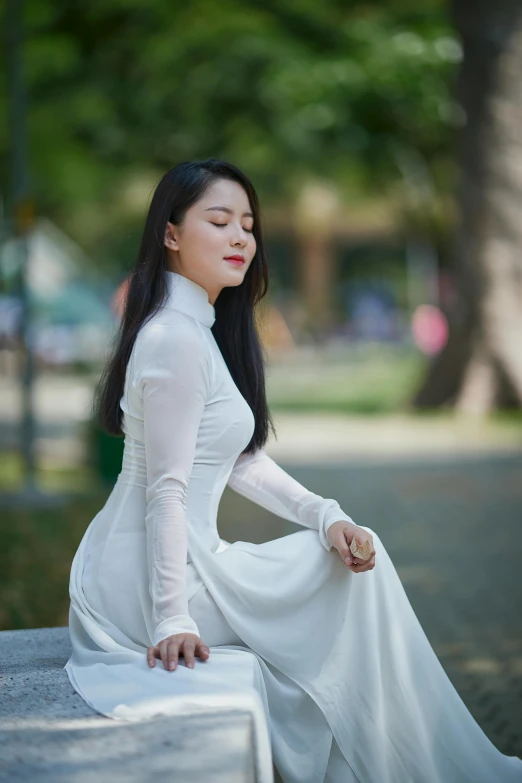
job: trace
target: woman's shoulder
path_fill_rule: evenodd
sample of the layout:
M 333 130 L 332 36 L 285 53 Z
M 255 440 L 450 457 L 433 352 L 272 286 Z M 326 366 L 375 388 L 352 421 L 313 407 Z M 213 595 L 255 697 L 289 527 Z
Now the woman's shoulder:
M 179 311 L 167 310 L 160 310 L 140 328 L 136 339 L 135 350 L 135 360 L 138 365 L 148 364 L 157 362 L 169 364 L 174 363 L 178 366 L 182 363 L 203 363 L 210 368 L 211 356 L 208 343 L 203 332 L 203 327 L 193 318 Z
M 206 345 L 201 324 L 190 316 L 180 311 L 161 309 L 142 325 L 138 334 L 137 340 L 144 344 L 159 345 L 166 343 L 172 346 L 172 341 L 181 338 L 194 344 Z

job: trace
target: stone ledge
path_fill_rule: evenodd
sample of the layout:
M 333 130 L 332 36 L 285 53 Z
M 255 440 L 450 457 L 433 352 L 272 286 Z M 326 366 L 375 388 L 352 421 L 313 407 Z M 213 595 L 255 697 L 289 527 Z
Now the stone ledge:
M 102 783 L 106 780 L 116 783 L 144 783 L 161 778 L 199 783 L 273 783 L 271 774 L 256 767 L 253 717 L 244 706 L 211 707 L 206 713 L 199 707 L 196 712 L 129 723 L 112 720 L 92 710 L 74 690 L 63 667 L 71 654 L 68 627 L 0 632 L 0 781 L 4 782 L 77 783 Z

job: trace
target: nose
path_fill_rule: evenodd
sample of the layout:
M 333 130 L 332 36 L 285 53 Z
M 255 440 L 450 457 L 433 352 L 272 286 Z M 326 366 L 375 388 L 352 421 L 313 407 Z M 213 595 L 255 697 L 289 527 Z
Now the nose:
M 234 241 L 234 245 L 237 245 L 244 246 L 247 244 L 248 240 L 248 235 L 246 231 L 244 229 L 240 228 L 238 235 Z

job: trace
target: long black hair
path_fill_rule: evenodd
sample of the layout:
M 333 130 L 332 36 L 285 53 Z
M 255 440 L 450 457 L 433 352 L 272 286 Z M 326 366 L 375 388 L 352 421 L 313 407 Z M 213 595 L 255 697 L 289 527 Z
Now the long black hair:
M 120 402 L 123 393 L 127 366 L 139 331 L 161 306 L 167 293 L 166 269 L 167 250 L 163 244 L 167 223 L 182 224 L 187 210 L 204 196 L 214 182 L 222 178 L 236 181 L 245 189 L 254 216 L 253 231 L 256 242 L 256 253 L 240 286 L 224 287 L 215 301 L 215 320 L 212 331 L 233 379 L 254 414 L 255 422 L 254 434 L 244 452 L 252 452 L 266 444 L 269 426 L 275 432 L 274 424 L 267 405 L 265 387 L 265 354 L 256 328 L 254 307 L 266 295 L 268 287 L 268 273 L 261 227 L 259 202 L 254 187 L 246 175 L 233 164 L 213 158 L 199 161 L 185 161 L 170 169 L 162 178 L 155 189 L 145 223 L 136 265 L 129 280 L 124 311 L 114 351 L 102 374 L 95 394 L 94 405 L 96 416 L 103 429 L 114 435 L 123 435 Z

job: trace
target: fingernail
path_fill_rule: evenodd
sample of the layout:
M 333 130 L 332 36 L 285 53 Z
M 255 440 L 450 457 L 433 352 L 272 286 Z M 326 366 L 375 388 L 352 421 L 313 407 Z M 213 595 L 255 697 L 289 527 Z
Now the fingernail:
M 194 668 L 194 663 L 192 662 L 187 665 L 191 668 Z
M 349 565 L 353 562 L 348 558 L 346 558 L 345 561 L 346 564 Z
M 170 670 L 174 670 L 175 668 L 175 664 L 174 662 L 170 662 L 169 664 L 169 668 Z

